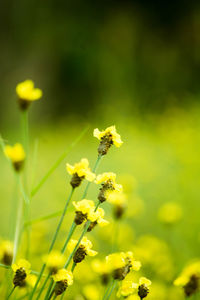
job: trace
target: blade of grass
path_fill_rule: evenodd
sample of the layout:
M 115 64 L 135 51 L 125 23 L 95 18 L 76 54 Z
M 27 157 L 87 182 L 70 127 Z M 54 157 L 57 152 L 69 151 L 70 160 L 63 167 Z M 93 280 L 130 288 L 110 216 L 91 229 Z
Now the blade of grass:
M 60 156 L 50 168 L 40 181 L 31 192 L 31 196 L 33 197 L 39 190 L 50 176 L 57 168 L 69 153 L 77 144 L 85 134 L 88 131 L 89 127 L 88 125 L 81 133 L 74 142 L 71 143 L 66 151 L 60 155 Z

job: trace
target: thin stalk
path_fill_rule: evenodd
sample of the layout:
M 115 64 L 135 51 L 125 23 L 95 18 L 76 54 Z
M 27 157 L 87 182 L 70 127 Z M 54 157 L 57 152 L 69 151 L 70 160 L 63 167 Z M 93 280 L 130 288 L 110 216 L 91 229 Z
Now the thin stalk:
M 100 155 L 98 156 L 92 171 L 94 174 L 96 172 L 101 160 L 102 156 Z M 82 198 L 83 199 L 86 197 L 89 187 L 91 183 L 92 182 L 88 182 L 87 184 L 84 192 Z
M 14 239 L 14 243 L 13 256 L 13 262 L 15 262 L 18 248 L 20 232 L 21 221 L 22 217 L 22 213 L 23 205 L 22 196 L 20 195 L 18 199 L 18 209 L 16 223 Z
M 32 189 L 31 194 L 32 197 L 37 193 L 50 176 L 62 162 L 66 157 L 71 150 L 72 149 L 73 149 L 85 134 L 87 131 L 89 127 L 87 126 L 69 147 L 64 151 L 50 168 L 37 185 Z
M 15 286 L 14 286 L 11 291 L 9 295 L 7 296 L 6 300 L 8 300 L 12 295 L 15 289 Z
M 15 182 L 14 186 L 13 193 L 11 201 L 11 211 L 9 225 L 9 237 L 13 242 L 14 244 L 14 236 L 16 225 L 16 218 L 17 220 L 16 214 L 18 206 L 18 202 L 16 198 L 17 197 L 18 197 L 19 182 L 20 178 L 19 179 L 19 174 L 15 172 Z
M 76 266 L 76 263 L 74 261 L 71 269 L 72 274 L 73 273 Z
M 70 201 L 73 195 L 74 191 L 73 187 L 67 200 L 61 217 L 57 227 L 50 246 L 48 253 L 50 253 L 52 250 L 56 241 L 61 226 L 64 218 Z M 40 272 L 35 285 L 31 293 L 29 298 L 30 300 L 32 299 L 35 292 L 37 288 L 39 282 L 45 269 L 46 265 L 47 264 L 43 264 L 43 265 Z
M 102 299 L 103 300 L 108 300 L 110 297 L 117 283 L 117 281 L 113 279 L 107 289 Z
M 52 279 L 49 285 L 49 287 L 45 296 L 44 300 L 48 300 L 51 299 L 52 295 L 53 297 L 54 289 L 51 291 L 52 287 L 54 282 L 53 279 Z
M 45 280 L 44 281 L 44 282 L 36 298 L 36 300 L 38 300 L 40 297 L 49 279 L 51 275 L 50 273 L 49 273 Z
M 73 221 L 72 225 L 69 232 L 64 245 L 61 251 L 62 255 L 65 251 L 69 241 L 75 230 L 77 226 L 75 222 Z
M 114 290 L 117 284 L 117 282 L 115 279 L 112 284 L 111 288 L 108 295 L 105 299 L 105 300 L 109 300 L 112 294 L 112 293 Z

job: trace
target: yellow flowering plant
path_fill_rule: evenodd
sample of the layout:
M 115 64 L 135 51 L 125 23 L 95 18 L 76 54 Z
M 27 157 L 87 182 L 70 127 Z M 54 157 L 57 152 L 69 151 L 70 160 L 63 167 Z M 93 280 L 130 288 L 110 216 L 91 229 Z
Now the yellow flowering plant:
M 34 87 L 34 82 L 31 80 L 25 80 L 25 81 L 18 84 L 16 88 L 16 91 L 19 101 L 20 108 L 23 110 L 26 110 L 31 103 L 32 102 L 38 100 L 42 97 L 42 93 L 43 94 L 41 89 L 37 88 Z
M 14 168 L 17 172 L 21 170 L 23 166 L 24 161 L 26 156 L 25 153 L 23 146 L 19 143 L 16 143 L 14 146 L 6 145 L 4 149 L 4 152 L 6 156 L 12 163 Z

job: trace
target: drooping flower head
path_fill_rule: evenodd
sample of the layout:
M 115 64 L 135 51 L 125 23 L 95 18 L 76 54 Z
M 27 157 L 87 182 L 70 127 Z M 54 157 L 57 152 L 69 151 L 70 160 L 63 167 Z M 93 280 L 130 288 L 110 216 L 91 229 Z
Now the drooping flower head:
M 120 147 L 122 144 L 123 143 L 120 136 L 117 132 L 115 126 L 111 126 L 109 127 L 102 131 L 101 132 L 98 128 L 94 129 L 93 135 L 100 140 L 100 144 L 98 148 L 98 151 L 99 155 L 103 155 L 107 154 L 108 151 L 112 144 L 113 146 L 113 143 L 116 147 Z
M 7 240 L 4 240 L 0 242 L 0 260 L 3 264 L 10 265 L 11 265 L 13 257 L 13 243 L 11 241 Z
M 83 179 L 85 179 L 89 181 L 93 181 L 95 178 L 95 174 L 91 172 L 91 170 L 89 167 L 89 163 L 87 159 L 85 158 L 83 158 L 79 163 L 75 163 L 74 166 L 71 165 L 67 163 L 66 166 L 67 171 L 72 177 L 70 184 L 71 184 L 73 188 L 78 187 L 81 183 Z
M 47 267 L 52 274 L 56 274 L 59 269 L 62 268 L 65 262 L 65 256 L 61 253 L 58 251 L 55 250 L 49 253 L 49 254 L 44 256 L 44 261 Z
M 4 147 L 4 152 L 6 156 L 6 157 L 10 159 L 13 165 L 14 169 L 18 172 L 22 169 L 25 158 L 25 152 L 23 146 L 19 143 L 17 143 L 13 146 L 8 145 Z
M 93 256 L 94 256 L 98 253 L 97 252 L 91 249 L 93 245 L 92 246 L 92 242 L 84 236 L 80 243 L 73 257 L 74 264 L 75 263 L 79 263 L 84 259 L 86 255 Z M 76 246 L 78 242 L 79 241 L 71 239 L 67 247 L 70 252 L 72 252 Z
M 25 110 L 26 110 L 33 101 L 39 100 L 42 96 L 42 92 L 39 88 L 35 88 L 34 86 L 34 82 L 31 80 L 25 80 L 25 81 L 18 84 L 16 88 L 16 92 L 18 97 L 20 109 Z
M 184 291 L 186 297 L 188 297 L 198 292 L 200 288 L 200 261 L 196 261 L 196 262 L 190 264 L 186 267 L 183 270 L 179 277 L 174 281 L 174 285 L 182 287 Z
M 135 261 L 133 258 L 133 253 L 129 251 L 130 252 L 123 252 L 115 253 L 111 254 L 106 257 L 106 263 L 107 263 L 111 273 L 112 273 L 113 278 L 119 280 L 123 280 L 130 271 L 130 270 L 134 270 L 137 271 L 140 269 L 141 265 L 142 264 L 138 261 Z
M 127 203 L 127 199 L 125 194 L 121 192 L 115 191 L 114 191 L 108 194 L 107 201 L 113 205 L 113 208 L 114 216 L 116 219 L 120 219 L 122 216 L 126 208 Z
M 159 220 L 163 223 L 167 225 L 172 225 L 180 221 L 181 218 L 183 213 L 180 205 L 174 202 L 167 202 L 169 203 L 165 203 L 159 210 L 158 215 Z
M 73 284 L 73 275 L 71 271 L 67 271 L 66 269 L 61 269 L 54 275 L 52 275 L 52 277 L 55 283 L 56 283 L 54 288 L 54 292 L 56 296 L 63 294 L 67 288 L 69 286 Z
M 31 265 L 30 264 L 27 260 L 24 259 L 20 259 L 17 263 L 12 265 L 12 269 L 14 272 L 14 274 L 13 283 L 16 288 L 18 286 L 23 287 L 26 283 L 25 281 L 28 274 L 30 274 L 30 269 Z
M 91 222 L 89 227 L 87 231 L 90 232 L 97 224 L 102 227 L 106 226 L 110 223 L 108 221 L 104 219 L 105 212 L 104 211 L 102 208 L 98 208 L 97 210 L 92 212 L 89 218 L 89 219 Z
M 105 201 L 106 201 L 107 198 L 110 192 L 115 191 L 122 191 L 122 185 L 116 183 L 116 174 L 112 172 L 106 172 L 102 174 L 99 174 L 96 178 L 95 183 L 97 184 L 101 184 L 100 192 L 99 193 L 98 198 L 101 203 Z

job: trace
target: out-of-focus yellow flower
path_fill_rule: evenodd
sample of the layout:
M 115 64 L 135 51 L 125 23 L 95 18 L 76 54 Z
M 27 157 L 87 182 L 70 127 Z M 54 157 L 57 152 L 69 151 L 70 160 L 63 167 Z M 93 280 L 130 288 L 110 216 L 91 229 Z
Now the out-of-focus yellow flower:
M 42 91 L 38 88 L 34 88 L 34 82 L 31 80 L 26 80 L 26 81 L 19 83 L 16 88 L 16 92 L 19 98 L 28 101 L 34 101 L 40 99 L 42 96 Z
M 22 145 L 20 143 L 16 143 L 14 146 L 10 146 L 10 145 L 5 146 L 4 151 L 5 155 L 10 159 L 16 171 L 20 171 L 23 165 L 23 163 L 25 159 L 25 152 Z
M 65 256 L 58 251 L 54 250 L 47 255 L 45 255 L 43 259 L 46 264 L 46 265 L 51 273 L 57 273 L 58 270 L 64 265 L 65 261 Z
M 0 261 L 5 264 L 8 265 L 10 265 L 12 263 L 13 255 L 13 243 L 11 241 L 7 240 L 4 240 L 0 242 Z
M 73 259 L 75 263 L 79 263 L 84 259 L 86 255 L 93 256 L 94 256 L 98 253 L 96 251 L 92 250 L 91 251 L 92 246 L 93 246 L 91 241 L 85 237 L 84 236 L 80 243 L 74 255 Z M 79 241 L 75 240 L 71 239 L 69 242 L 67 247 L 70 252 L 72 252 L 76 246 L 78 242 Z
M 97 285 L 90 284 L 89 285 L 85 285 L 83 289 L 83 293 L 86 298 L 86 299 L 91 300 L 99 300 L 100 295 L 100 291 L 99 290 L 96 286 Z
M 148 288 L 151 284 L 151 281 L 145 277 L 141 277 L 139 280 L 139 285 L 146 285 Z
M 112 143 L 113 144 L 117 147 L 120 147 L 123 143 L 119 134 L 117 133 L 116 128 L 115 126 L 111 126 L 109 127 L 102 131 L 101 132 L 98 128 L 94 129 L 94 137 L 95 137 L 100 140 L 101 140 L 101 139 L 106 137 L 110 139 Z
M 171 254 L 169 250 L 168 245 L 163 241 L 154 236 L 150 235 L 145 235 L 140 237 L 136 244 L 134 245 L 133 250 L 135 254 L 143 264 L 145 267 L 149 268 L 154 272 L 160 276 L 160 278 L 164 278 L 166 280 L 171 280 L 174 274 L 174 267 L 172 261 Z
M 67 280 L 68 285 L 72 285 L 73 283 L 73 276 L 72 272 L 65 269 L 60 269 L 56 274 L 52 275 L 53 280 L 56 282 L 60 281 Z
M 89 167 L 89 163 L 87 159 L 85 158 L 83 158 L 79 163 L 75 163 L 74 166 L 71 165 L 67 163 L 66 166 L 67 172 L 71 175 L 73 176 L 71 182 L 72 187 L 78 187 L 81 183 L 83 179 L 85 179 L 89 181 L 93 181 L 94 180 L 96 175 L 93 173 L 92 173 L 90 168 Z
M 95 272 L 99 274 L 106 274 L 110 272 L 110 268 L 109 268 L 107 263 L 105 262 L 107 261 L 102 261 L 98 259 L 94 259 L 92 262 L 92 267 Z
M 109 194 L 107 200 L 107 201 L 113 205 L 114 209 L 114 215 L 117 219 L 121 218 L 125 210 L 127 203 L 127 199 L 125 194 L 121 192 L 118 192 L 114 191 L 110 193 Z
M 23 287 L 26 283 L 25 281 L 28 274 L 30 274 L 30 269 L 31 265 L 30 264 L 27 260 L 24 259 L 20 259 L 18 262 L 12 265 L 12 269 L 14 272 L 14 274 L 13 283 L 15 287 L 18 286 Z
M 131 281 L 123 280 L 121 285 L 117 293 L 117 297 L 119 297 L 120 299 L 121 296 L 126 297 L 130 296 L 132 294 L 136 293 L 138 289 L 138 284 Z
M 179 277 L 174 281 L 174 285 L 183 287 L 184 291 L 186 296 L 191 296 L 191 295 L 196 293 L 200 288 L 200 261 L 195 261 L 197 262 L 192 263 L 185 267 Z
M 159 210 L 158 213 L 158 217 L 160 221 L 166 224 L 171 225 L 176 223 L 181 219 L 182 215 L 182 210 L 181 206 L 176 203 L 172 202 L 167 202 L 169 203 L 165 203 Z

